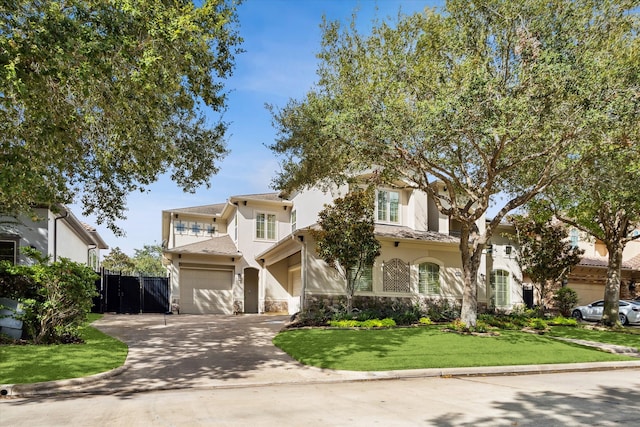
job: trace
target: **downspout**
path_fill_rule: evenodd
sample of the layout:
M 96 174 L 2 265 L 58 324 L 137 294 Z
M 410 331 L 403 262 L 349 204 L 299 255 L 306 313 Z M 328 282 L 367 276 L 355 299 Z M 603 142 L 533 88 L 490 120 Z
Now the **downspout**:
M 301 245 L 301 292 L 300 311 L 304 311 L 306 304 L 306 299 L 307 277 L 307 245 L 302 235 L 297 235 Z
M 57 217 L 54 219 L 53 242 L 53 262 L 57 262 L 57 221 L 68 217 L 69 213 L 66 209 L 65 214 L 62 216 Z

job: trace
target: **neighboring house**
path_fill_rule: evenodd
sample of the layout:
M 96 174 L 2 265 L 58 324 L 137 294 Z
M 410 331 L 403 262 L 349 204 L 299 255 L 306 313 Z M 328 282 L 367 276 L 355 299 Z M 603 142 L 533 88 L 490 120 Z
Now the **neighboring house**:
M 296 313 L 303 305 L 329 303 L 344 295 L 345 284 L 335 271 L 317 256 L 310 229 L 316 224 L 320 210 L 336 198 L 346 194 L 348 186 L 326 192 L 315 189 L 299 192 L 285 199 L 274 193 L 230 197 L 225 203 L 162 211 L 162 235 L 165 261 L 171 277 L 172 302 L 183 313 Z M 459 250 L 459 224 L 440 214 L 432 200 L 423 192 L 411 189 L 400 182 L 396 185 L 376 189 L 375 232 L 381 244 L 381 254 L 357 285 L 356 299 L 397 299 L 416 303 L 422 300 L 446 298 L 461 301 L 463 288 L 461 260 Z M 513 278 L 515 271 L 511 263 L 503 264 L 494 259 L 493 270 L 489 270 L 483 255 L 479 278 L 478 291 L 479 306 L 494 305 L 507 310 L 522 303 L 522 290 Z M 485 221 L 483 217 L 477 225 L 484 230 Z
M 540 302 L 529 277 L 523 277 L 518 264 L 518 248 L 514 227 L 509 224 L 502 224 L 491 239 L 487 260 L 488 271 L 492 274 L 490 284 L 493 296 L 499 299 L 503 293 L 500 288 L 501 283 L 508 274 L 513 282 L 509 284 L 512 288 L 509 297 L 529 307 Z M 578 303 L 584 305 L 603 298 L 607 276 L 608 252 L 604 243 L 575 228 L 569 228 L 569 239 L 572 245 L 584 250 L 580 263 L 572 268 L 565 284 L 576 291 L 579 299 Z M 621 299 L 631 299 L 640 295 L 640 286 L 635 285 L 640 283 L 640 239 L 628 243 L 623 254 L 620 295 Z M 498 300 L 493 305 L 497 307 L 510 305 Z
M 608 252 L 604 243 L 591 237 L 586 234 L 575 229 L 570 229 L 570 237 L 572 244 L 577 246 L 584 250 L 585 252 L 579 264 L 573 268 L 568 280 L 568 285 L 578 293 L 579 304 L 587 304 L 596 300 L 603 299 L 607 276 Z M 635 240 L 628 243 L 623 253 L 620 294 L 621 299 L 636 297 L 640 295 L 640 286 L 636 286 L 640 281 L 640 240 Z M 634 235 L 639 234 L 640 230 L 633 230 Z
M 6 217 L 0 217 L 0 259 L 9 261 L 15 264 L 27 264 L 31 262 L 24 254 L 21 248 L 30 247 L 37 250 L 54 261 L 64 257 L 76 262 L 90 266 L 95 270 L 99 270 L 100 250 L 109 249 L 105 242 L 94 228 L 80 221 L 69 209 L 62 205 L 58 205 L 55 212 L 47 208 L 35 208 L 35 218 L 24 216 L 18 218 Z

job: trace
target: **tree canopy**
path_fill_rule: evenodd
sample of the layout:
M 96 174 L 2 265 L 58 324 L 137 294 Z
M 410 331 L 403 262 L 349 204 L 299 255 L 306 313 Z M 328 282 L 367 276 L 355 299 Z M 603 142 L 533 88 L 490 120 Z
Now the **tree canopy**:
M 568 276 L 572 267 L 578 264 L 584 251 L 572 245 L 567 239 L 569 235 L 565 225 L 558 221 L 553 222 L 549 219 L 540 220 L 533 216 L 516 215 L 509 218 L 516 230 L 516 237 L 518 244 L 518 262 L 523 273 L 530 277 L 538 293 L 539 304 L 541 313 L 544 313 L 545 307 L 550 300 L 551 294 L 560 282 Z
M 17 0 L 3 3 L 0 22 L 0 210 L 6 214 L 28 213 L 33 205 L 82 201 L 85 214 L 96 214 L 98 223 L 106 222 L 113 231 L 120 231 L 114 221 L 125 217 L 126 195 L 133 191 L 142 191 L 162 174 L 170 173 L 173 180 L 187 192 L 208 183 L 211 175 L 218 171 L 217 163 L 226 153 L 225 133 L 228 125 L 221 119 L 227 103 L 223 82 L 232 72 L 241 40 L 237 33 L 236 0 L 206 0 L 198 8 L 189 0 L 155 1 L 99 0 Z
M 553 182 L 564 177 L 581 158 L 573 155 L 577 145 L 587 139 L 592 110 L 599 107 L 588 102 L 590 63 L 598 60 L 598 53 L 611 35 L 610 28 L 621 28 L 616 37 L 635 37 L 626 22 L 635 18 L 629 11 L 638 1 L 563 1 L 449 0 L 441 14 L 434 11 L 399 17 L 395 25 L 376 21 L 369 35 L 358 33 L 355 24 L 346 29 L 336 22 L 324 23 L 317 86 L 301 100 L 292 100 L 281 109 L 271 107 L 278 138 L 271 148 L 283 157 L 282 172 L 274 179 L 274 187 L 289 191 L 323 181 L 343 182 L 367 168 L 375 168 L 388 183 L 397 178 L 430 195 L 441 213 L 461 223 L 460 247 L 464 282 L 462 321 L 475 326 L 477 315 L 476 286 L 482 251 L 494 231 L 506 214 L 528 202 Z M 486 226 L 481 222 L 492 202 L 498 212 Z M 501 202 L 496 195 L 505 195 Z

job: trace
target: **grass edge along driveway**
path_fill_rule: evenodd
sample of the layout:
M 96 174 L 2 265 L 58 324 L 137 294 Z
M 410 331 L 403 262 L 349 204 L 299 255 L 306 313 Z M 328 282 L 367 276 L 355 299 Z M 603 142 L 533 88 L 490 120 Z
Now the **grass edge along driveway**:
M 123 365 L 128 353 L 128 348 L 126 344 L 105 334 L 88 324 L 82 328 L 81 337 L 85 340 L 85 344 L 39 345 L 0 345 L 0 384 L 25 384 L 83 377 L 108 371 Z M 89 323 L 99 319 L 101 315 L 90 314 Z
M 438 325 L 413 328 L 370 329 L 299 329 L 281 331 L 272 341 L 275 345 L 303 364 L 330 369 L 358 371 L 375 371 L 417 369 L 545 364 L 635 360 L 627 356 L 617 355 L 553 339 L 549 336 L 516 331 L 502 330 L 497 336 L 480 336 L 443 332 Z

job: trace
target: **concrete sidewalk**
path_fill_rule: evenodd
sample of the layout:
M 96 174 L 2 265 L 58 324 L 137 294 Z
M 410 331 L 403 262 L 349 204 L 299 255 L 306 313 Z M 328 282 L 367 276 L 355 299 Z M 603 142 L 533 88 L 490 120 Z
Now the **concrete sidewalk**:
M 108 394 L 192 388 L 243 387 L 277 384 L 361 381 L 424 377 L 528 374 L 615 369 L 640 369 L 640 360 L 633 361 L 570 364 L 433 369 L 374 372 L 339 371 L 315 368 L 300 364 L 272 344 L 271 340 L 288 320 L 288 316 L 248 315 L 237 316 L 209 315 L 146 315 L 106 315 L 94 324 L 98 329 L 127 343 L 130 350 L 124 366 L 109 372 L 89 377 L 43 383 L 2 386 L 3 395 L 15 397 L 55 394 Z

